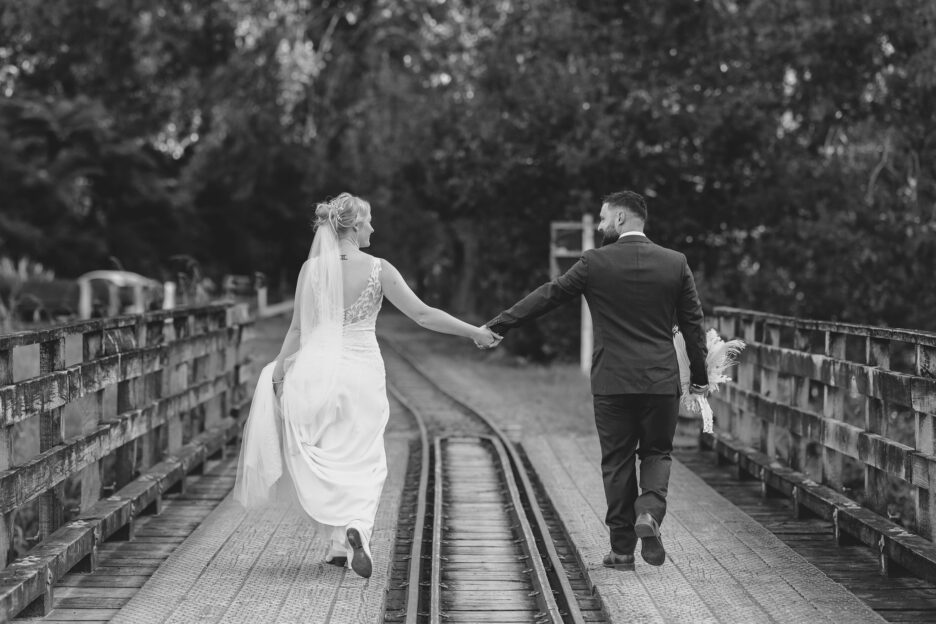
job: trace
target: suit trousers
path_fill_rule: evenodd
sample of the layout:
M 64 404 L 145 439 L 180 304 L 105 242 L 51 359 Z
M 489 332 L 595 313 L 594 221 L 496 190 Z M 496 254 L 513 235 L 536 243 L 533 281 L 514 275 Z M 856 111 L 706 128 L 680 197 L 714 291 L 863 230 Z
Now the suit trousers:
M 597 395 L 593 396 L 596 426 L 601 448 L 601 466 L 607 505 L 606 523 L 609 527 L 612 550 L 620 555 L 634 553 L 637 541 L 634 526 L 636 516 L 647 512 L 661 525 L 666 512 L 666 499 L 672 459 L 671 455 L 677 419 L 679 398 L 675 395 L 621 394 L 617 395 Z M 636 461 L 640 457 L 639 494 Z

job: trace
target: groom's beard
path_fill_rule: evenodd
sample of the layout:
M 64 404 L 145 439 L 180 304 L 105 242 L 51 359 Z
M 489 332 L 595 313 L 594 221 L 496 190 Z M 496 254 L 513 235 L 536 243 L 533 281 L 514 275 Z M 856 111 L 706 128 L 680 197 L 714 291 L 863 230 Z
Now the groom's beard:
M 613 230 L 609 231 L 605 231 L 599 230 L 601 234 L 601 247 L 616 242 L 618 239 L 618 234 Z

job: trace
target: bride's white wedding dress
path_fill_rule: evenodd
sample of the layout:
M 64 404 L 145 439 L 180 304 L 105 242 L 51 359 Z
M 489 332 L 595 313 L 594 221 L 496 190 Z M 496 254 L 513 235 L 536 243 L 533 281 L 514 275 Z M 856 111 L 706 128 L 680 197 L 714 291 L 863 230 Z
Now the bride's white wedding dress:
M 313 521 L 330 528 L 331 554 L 345 554 L 351 562 L 352 550 L 344 535 L 349 525 L 360 530 L 369 542 L 387 469 L 383 436 L 389 414 L 384 365 L 376 338 L 375 323 L 384 298 L 380 281 L 381 262 L 374 257 L 368 283 L 355 302 L 341 309 L 340 326 L 319 301 L 330 286 L 316 266 L 322 259 L 313 257 L 303 265 L 296 296 L 297 316 L 301 321 L 298 351 L 286 359 L 282 401 L 275 397 L 272 384 L 273 362 L 262 370 L 245 428 L 234 498 L 248 508 L 266 505 L 272 499 L 292 498 Z

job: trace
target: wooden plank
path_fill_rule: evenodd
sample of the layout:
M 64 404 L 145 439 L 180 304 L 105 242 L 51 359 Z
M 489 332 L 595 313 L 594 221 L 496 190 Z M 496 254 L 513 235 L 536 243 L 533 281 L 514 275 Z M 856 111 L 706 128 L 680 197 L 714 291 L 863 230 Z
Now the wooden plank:
M 162 544 L 149 542 L 149 543 L 135 542 L 107 542 L 101 545 L 99 551 L 103 561 L 105 557 L 115 554 L 124 555 L 130 553 L 145 553 L 149 556 L 168 554 L 175 550 L 177 543 Z
M 128 602 L 130 598 L 95 596 L 93 597 L 76 597 L 60 598 L 50 615 L 53 617 L 62 617 L 62 611 L 75 609 L 79 609 L 96 616 L 100 613 L 99 609 L 113 610 L 118 610 Z
M 916 351 L 916 373 L 918 376 L 936 379 L 936 347 L 922 345 L 918 343 Z
M 806 439 L 820 442 L 825 447 L 868 464 L 891 475 L 905 480 L 918 487 L 930 488 L 927 465 L 936 461 L 936 457 L 917 452 L 911 447 L 865 431 L 858 427 L 835 419 L 826 418 L 805 410 L 772 401 L 757 394 L 729 385 L 725 388 L 720 400 L 743 409 L 747 413 L 756 414 L 761 420 L 779 425 Z
M 130 598 L 136 593 L 135 588 L 86 587 L 59 587 L 55 589 L 57 598 L 84 597 L 95 597 Z M 133 575 L 132 571 L 126 573 Z
M 0 336 L 0 351 L 22 346 L 27 346 L 58 339 L 69 335 L 84 334 L 135 326 L 139 321 L 140 316 L 147 322 L 151 322 L 182 319 L 181 323 L 187 323 L 188 316 L 200 310 L 210 310 L 227 317 L 230 304 L 225 303 L 202 306 L 183 306 L 170 310 L 161 310 L 149 312 L 142 315 L 126 315 L 80 321 L 40 330 L 34 330 L 15 332 Z M 232 318 L 243 318 L 243 314 L 234 314 Z
M 129 352 L 107 355 L 59 370 L 47 372 L 36 377 L 0 389 L 0 424 L 10 425 L 38 415 L 45 410 L 63 406 L 74 400 L 98 391 L 119 382 L 160 371 L 170 362 L 187 362 L 214 352 L 223 351 L 237 342 L 238 333 L 233 328 L 224 328 L 211 334 L 192 337 L 179 342 L 152 347 L 145 347 Z M 93 342 L 86 342 L 86 350 L 95 349 Z M 225 372 L 234 370 L 232 364 Z
M 157 567 L 169 557 L 167 556 L 155 556 L 145 557 L 140 554 L 140 556 L 130 556 L 129 554 L 125 556 L 117 557 L 112 556 L 105 562 L 100 562 L 95 571 L 106 572 L 108 568 L 120 568 L 123 573 L 127 573 L 124 568 L 131 567 L 135 568 L 148 569 Z
M 920 412 L 932 414 L 936 413 L 936 378 L 913 375 L 891 371 L 874 366 L 831 358 L 823 354 L 805 353 L 791 349 L 779 348 L 752 342 L 747 345 L 742 361 L 758 367 L 783 373 L 807 378 L 834 387 L 887 401 Z
M 59 581 L 61 585 L 72 587 L 102 587 L 125 588 L 141 588 L 148 578 L 148 575 L 128 575 L 117 573 L 110 575 L 104 575 L 99 572 L 93 575 L 72 575 Z
M 443 621 L 455 624 L 500 624 L 529 623 L 533 614 L 528 610 L 506 611 L 508 610 L 494 611 L 481 609 L 474 611 L 454 611 L 446 613 Z
M 716 306 L 713 311 L 718 316 L 733 316 L 742 321 L 769 321 L 777 325 L 822 332 L 829 331 L 850 335 L 892 340 L 915 344 L 936 347 L 936 333 L 922 331 L 868 326 L 830 321 L 824 321 L 799 318 L 725 306 Z
M 98 461 L 94 461 L 80 470 L 81 492 L 80 511 L 85 512 L 101 498 L 101 466 Z M 98 425 L 103 418 L 104 406 L 104 390 L 94 393 L 93 408 L 83 415 L 82 430 L 87 430 Z
M 152 575 L 157 571 L 164 560 L 159 563 L 151 564 L 141 564 L 139 563 L 130 565 L 126 562 L 122 561 L 117 565 L 113 565 L 109 562 L 104 561 L 100 562 L 95 572 L 105 574 L 109 572 L 108 568 L 112 568 L 119 569 L 119 574 L 134 575 Z M 56 595 L 61 596 L 60 592 L 56 591 Z

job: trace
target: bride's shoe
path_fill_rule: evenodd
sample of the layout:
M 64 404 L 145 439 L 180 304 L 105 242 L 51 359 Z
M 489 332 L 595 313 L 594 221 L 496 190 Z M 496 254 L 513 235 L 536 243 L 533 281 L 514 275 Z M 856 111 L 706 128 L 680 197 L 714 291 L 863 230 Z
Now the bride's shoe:
M 326 563 L 339 567 L 347 567 L 347 557 L 344 545 L 333 542 L 330 545 L 329 550 L 325 558 Z
M 349 527 L 346 533 L 348 541 L 353 550 L 351 565 L 352 570 L 360 576 L 364 578 L 369 578 L 372 573 L 372 561 L 369 546 L 365 540 L 361 531 L 355 527 Z

